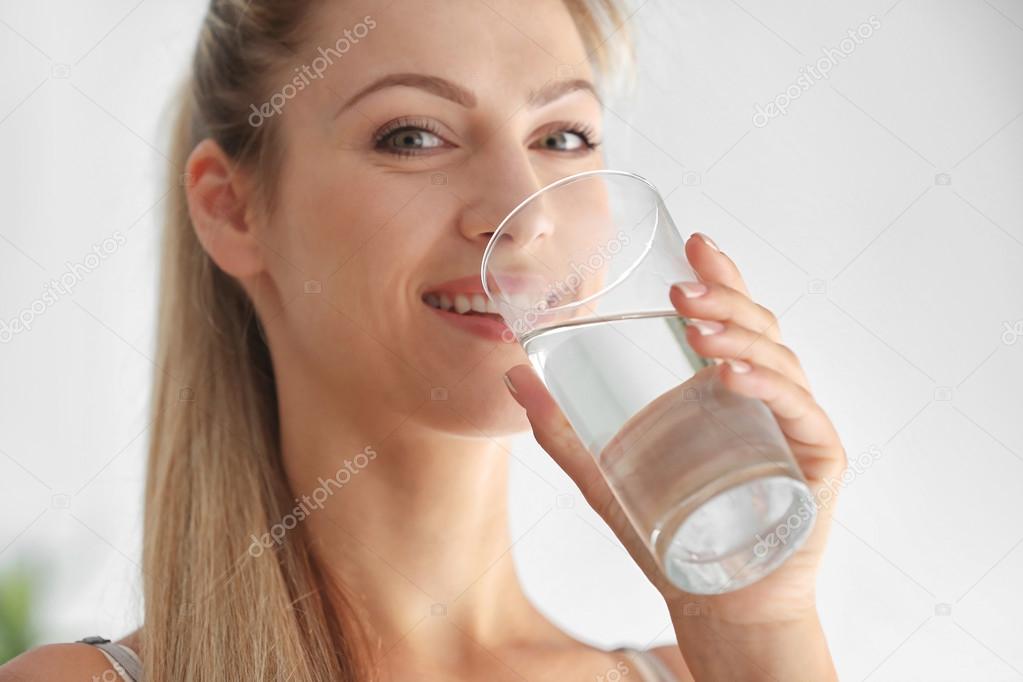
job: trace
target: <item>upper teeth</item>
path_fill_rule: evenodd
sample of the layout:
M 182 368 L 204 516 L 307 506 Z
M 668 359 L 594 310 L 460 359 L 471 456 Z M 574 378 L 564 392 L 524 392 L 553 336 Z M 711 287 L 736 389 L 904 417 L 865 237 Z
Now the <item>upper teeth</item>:
M 496 305 L 481 294 L 457 294 L 451 295 L 444 293 L 439 294 L 429 293 L 424 298 L 425 302 L 433 307 L 462 314 L 470 312 L 498 314 L 500 311 Z

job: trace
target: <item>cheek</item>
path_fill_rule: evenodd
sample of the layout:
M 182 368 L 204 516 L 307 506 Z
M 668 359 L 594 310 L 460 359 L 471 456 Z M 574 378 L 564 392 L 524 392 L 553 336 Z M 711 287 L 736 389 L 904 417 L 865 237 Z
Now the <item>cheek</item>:
M 451 222 L 450 209 L 421 190 L 410 190 L 394 182 L 383 195 L 376 185 L 365 185 L 359 196 L 346 195 L 344 200 L 325 196 L 321 209 L 326 215 L 319 220 L 318 258 L 330 257 L 325 288 L 335 303 L 358 320 L 365 321 L 372 329 L 382 333 L 397 333 L 407 328 L 410 314 L 420 314 L 416 291 L 431 278 L 439 276 L 432 265 L 438 259 L 430 256 L 440 249 Z
M 414 266 L 414 250 L 405 250 L 396 218 L 396 210 L 416 194 L 392 185 L 385 192 L 380 183 L 371 179 L 360 183 L 332 180 L 323 175 L 305 184 L 293 180 L 288 187 L 287 201 L 283 201 L 273 230 L 281 236 L 280 243 L 268 245 L 279 261 L 273 276 L 287 309 L 292 335 L 297 336 L 303 351 L 323 368 L 341 367 L 346 380 L 360 382 L 375 375 L 383 384 L 401 374 L 401 368 L 387 367 L 397 362 L 387 348 L 409 325 L 409 273 Z M 357 176 L 349 170 L 344 175 Z
M 510 347 L 501 353 L 495 352 L 471 369 L 462 368 L 453 385 L 443 393 L 444 402 L 429 407 L 444 407 L 429 411 L 429 419 L 434 426 L 470 437 L 490 436 L 495 437 L 521 432 L 529 429 L 529 423 L 524 411 L 510 395 L 502 380 L 502 374 L 514 365 L 526 362 L 524 354 L 515 346 Z
M 318 270 L 325 276 L 333 274 L 348 263 L 369 244 L 390 216 L 374 195 L 375 188 L 372 184 L 353 186 L 340 182 L 333 185 L 320 187 L 318 192 L 312 193 L 294 211 L 292 220 L 295 231 L 302 239 L 301 247 L 305 257 L 318 266 Z
M 450 193 L 443 188 L 429 185 L 428 179 L 419 175 L 393 176 L 371 174 L 357 183 L 342 182 L 322 184 L 299 209 L 306 250 L 315 259 L 331 258 L 334 265 L 333 271 L 359 259 L 367 262 L 367 270 L 384 274 L 393 269 L 408 271 L 410 265 L 421 261 L 447 232 L 452 230 L 456 207 Z
M 399 365 L 419 375 L 421 382 L 437 381 L 439 359 L 430 352 L 431 339 L 424 337 L 429 329 L 429 312 L 415 293 L 429 277 L 436 277 L 426 262 L 438 239 L 438 229 L 423 224 L 424 217 L 439 214 L 428 210 L 420 198 L 396 205 L 386 202 L 386 211 L 368 194 L 356 200 L 363 209 L 361 213 L 351 211 L 337 202 L 327 205 L 338 214 L 344 213 L 349 217 L 338 222 L 336 229 L 322 238 L 322 250 L 336 254 L 325 276 L 323 294 L 333 313 L 361 332 L 363 338 L 355 342 L 359 352 L 338 361 L 371 364 L 384 373 L 393 374 L 387 367 L 388 363 Z M 333 328 L 324 329 L 324 342 L 329 339 Z

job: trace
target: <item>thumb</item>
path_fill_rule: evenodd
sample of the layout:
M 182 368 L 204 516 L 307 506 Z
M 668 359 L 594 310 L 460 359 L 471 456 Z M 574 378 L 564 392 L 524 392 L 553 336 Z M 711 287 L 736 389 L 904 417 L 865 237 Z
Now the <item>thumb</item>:
M 631 524 L 600 471 L 593 456 L 583 445 L 563 413 L 531 366 L 524 364 L 515 366 L 505 374 L 505 381 L 513 397 L 525 410 L 535 438 L 542 447 L 577 485 L 586 501 L 617 536 L 633 559 L 651 582 L 667 598 L 677 596 L 678 592 L 659 571 L 655 559 Z
M 513 398 L 524 408 L 534 436 L 539 445 L 546 451 L 579 488 L 587 502 L 608 523 L 609 509 L 614 497 L 591 454 L 583 445 L 562 411 L 530 365 L 522 364 L 513 367 L 505 375 L 505 382 Z

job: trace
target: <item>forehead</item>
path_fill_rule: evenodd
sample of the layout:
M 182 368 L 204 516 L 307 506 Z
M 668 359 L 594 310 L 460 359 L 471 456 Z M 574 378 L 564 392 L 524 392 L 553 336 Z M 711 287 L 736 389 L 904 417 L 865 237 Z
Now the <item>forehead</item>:
M 305 51 L 334 48 L 339 41 L 346 50 L 331 79 L 339 96 L 345 97 L 376 78 L 394 72 L 432 73 L 458 82 L 479 93 L 496 92 L 522 100 L 530 90 L 567 71 L 580 78 L 592 78 L 583 41 L 563 0 L 357 0 L 323 3 L 314 12 L 312 33 Z

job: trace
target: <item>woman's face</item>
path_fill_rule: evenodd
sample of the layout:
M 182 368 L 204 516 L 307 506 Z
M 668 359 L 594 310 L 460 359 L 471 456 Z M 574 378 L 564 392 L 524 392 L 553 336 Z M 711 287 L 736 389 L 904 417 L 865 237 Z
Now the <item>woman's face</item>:
M 445 431 L 469 435 L 493 435 L 524 429 L 527 422 L 501 382 L 501 373 L 526 359 L 519 345 L 473 330 L 471 321 L 434 308 L 429 302 L 477 292 L 482 253 L 498 222 L 526 196 L 559 177 L 604 166 L 600 153 L 589 145 L 601 139 L 600 104 L 583 83 L 594 82 L 583 43 L 562 0 L 523 2 L 519 0 L 395 0 L 391 2 L 328 2 L 318 12 L 315 37 L 283 74 L 278 93 L 304 71 L 309 84 L 283 105 L 279 119 L 285 158 L 279 186 L 279 208 L 264 229 L 268 273 L 284 308 L 272 323 L 271 340 L 285 336 L 288 353 L 274 352 L 275 363 L 302 363 L 303 375 L 325 384 L 324 391 L 354 405 L 381 407 Z M 550 239 L 543 228 L 529 238 Z

